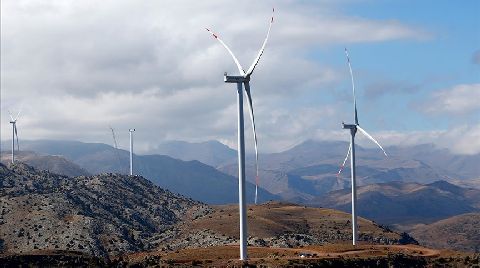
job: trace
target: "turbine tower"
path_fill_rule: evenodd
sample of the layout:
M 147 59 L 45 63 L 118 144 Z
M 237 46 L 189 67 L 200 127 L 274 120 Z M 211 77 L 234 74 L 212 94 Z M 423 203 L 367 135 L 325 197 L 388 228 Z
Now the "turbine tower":
M 246 209 L 245 186 L 245 154 L 244 131 L 243 95 L 243 88 L 245 89 L 252 125 L 253 135 L 254 139 L 255 153 L 256 180 L 255 187 L 255 204 L 257 204 L 259 178 L 257 138 L 255 125 L 252 96 L 251 98 L 250 80 L 251 76 L 263 53 L 268 40 L 272 24 L 274 19 L 272 15 L 266 37 L 259 52 L 258 53 L 252 64 L 247 71 L 244 70 L 235 56 L 228 46 L 221 40 L 219 36 L 207 28 L 206 30 L 211 33 L 214 38 L 219 41 L 232 57 L 239 71 L 240 75 L 238 76 L 230 76 L 224 73 L 224 83 L 237 83 L 237 97 L 238 119 L 238 157 L 239 179 L 239 199 L 240 229 L 240 260 L 247 260 L 247 232 Z
M 130 175 L 133 175 L 133 132 L 135 132 L 135 129 L 129 129 L 130 141 Z
M 356 191 L 356 184 L 355 161 L 355 136 L 358 130 L 368 138 L 374 142 L 383 152 L 387 156 L 386 152 L 378 142 L 359 125 L 357 112 L 355 92 L 355 88 L 354 79 L 349 56 L 347 49 L 345 47 L 345 52 L 350 73 L 353 93 L 354 115 L 354 124 L 346 124 L 342 122 L 343 129 L 349 129 L 351 135 L 349 149 L 348 149 L 346 157 L 343 162 L 338 173 L 339 176 L 343 169 L 351 151 L 351 176 L 352 198 L 352 244 L 356 246 L 358 235 L 358 230 L 356 208 L 356 202 L 357 198 Z
M 16 136 L 17 151 L 19 151 L 18 133 L 16 124 L 18 119 L 21 112 L 21 110 L 20 110 L 15 118 L 12 115 L 10 111 L 8 111 L 11 121 L 10 119 L 10 123 L 12 124 L 12 138 L 11 151 L 12 149 L 11 156 L 12 160 L 11 158 L 12 165 L 15 161 L 15 138 Z

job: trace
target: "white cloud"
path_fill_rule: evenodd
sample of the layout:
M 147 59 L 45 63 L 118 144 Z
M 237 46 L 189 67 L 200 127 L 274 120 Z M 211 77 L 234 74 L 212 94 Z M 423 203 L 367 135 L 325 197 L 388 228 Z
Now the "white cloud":
M 462 115 L 467 113 L 474 112 L 480 109 L 480 84 L 461 84 L 448 89 L 443 90 L 433 93 L 429 100 L 422 105 L 421 109 L 427 113 L 435 115 L 438 114 L 447 114 Z
M 337 9 L 335 2 L 298 3 L 291 1 L 177 1 L 55 0 L 50 1 L 19 0 L 2 2 L 1 71 L 2 130 L 10 129 L 3 109 L 14 109 L 24 102 L 25 110 L 19 124 L 21 138 L 75 139 L 89 141 L 110 142 L 109 124 L 116 128 L 120 139 L 127 138 L 127 129 L 136 126 L 139 150 L 146 151 L 164 139 L 181 139 L 193 141 L 215 139 L 234 144 L 236 139 L 236 99 L 234 86 L 223 84 L 223 72 L 235 73 L 236 68 L 224 49 L 205 32 L 204 26 L 211 27 L 223 36 L 244 66 L 249 66 L 256 54 L 266 33 L 272 4 L 276 5 L 276 18 L 265 54 L 253 77 L 252 88 L 258 121 L 259 136 L 264 141 L 262 150 L 273 151 L 324 132 L 325 127 L 338 127 L 338 117 L 343 113 L 326 104 L 320 107 L 295 100 L 309 94 L 316 98 L 323 90 L 330 90 L 341 77 L 334 67 L 324 65 L 305 56 L 314 45 L 323 47 L 354 42 L 377 42 L 404 39 L 423 39 L 429 35 L 421 30 L 392 20 L 372 20 L 364 18 L 343 16 Z M 2 139 L 9 139 L 9 131 L 2 131 Z
M 406 131 L 402 132 L 398 131 L 380 131 L 371 134 L 383 145 L 388 146 L 393 145 L 402 146 L 406 146 L 420 144 L 432 143 L 441 148 L 449 148 L 453 153 L 470 155 L 480 153 L 480 143 L 477 141 L 480 140 L 480 124 L 475 124 L 471 125 L 464 125 L 454 126 L 444 130 L 420 131 Z M 376 146 L 366 139 L 363 139 L 362 145 L 368 147 L 373 147 Z

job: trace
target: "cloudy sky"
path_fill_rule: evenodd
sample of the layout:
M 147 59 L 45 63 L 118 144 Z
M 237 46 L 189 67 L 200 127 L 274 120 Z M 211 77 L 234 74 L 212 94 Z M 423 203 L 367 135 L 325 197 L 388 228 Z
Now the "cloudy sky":
M 214 29 L 231 48 L 245 68 L 251 64 L 265 36 L 272 10 L 275 5 L 275 19 L 269 42 L 251 81 L 257 124 L 260 152 L 274 152 L 284 150 L 307 139 L 348 140 L 348 133 L 341 129 L 341 121 L 352 122 L 352 100 L 350 79 L 344 53 L 344 46 L 349 49 L 356 80 L 360 124 L 384 145 L 401 145 L 431 142 L 459 153 L 480 153 L 480 36 L 479 1 L 384 1 L 362 0 L 324 1 L 225 1 L 81 0 L 6 0 L 1 2 L 1 139 L 10 140 L 9 109 L 14 114 L 23 107 L 18 124 L 20 139 L 68 139 L 92 142 L 112 143 L 109 125 L 116 130 L 121 148 L 128 145 L 128 128 L 136 128 L 137 151 L 146 153 L 165 140 L 202 141 L 216 139 L 234 147 L 236 139 L 236 86 L 223 83 L 223 73 L 236 74 L 237 69 L 225 49 L 205 31 L 205 26 Z M 252 148 L 250 123 L 246 121 L 247 145 Z M 369 145 L 368 141 L 360 139 L 361 145 Z

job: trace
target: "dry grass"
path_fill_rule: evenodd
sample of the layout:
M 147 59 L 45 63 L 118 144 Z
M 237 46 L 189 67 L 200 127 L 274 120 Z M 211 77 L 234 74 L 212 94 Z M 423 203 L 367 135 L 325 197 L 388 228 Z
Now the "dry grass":
M 330 209 L 309 207 L 272 202 L 261 205 L 254 205 L 248 206 L 247 214 L 248 232 L 250 236 L 262 238 L 266 238 L 287 233 L 309 233 L 313 234 L 325 232 L 338 232 L 347 233 L 351 232 L 351 215 L 340 211 Z M 198 219 L 188 224 L 188 230 L 200 230 L 209 229 L 217 233 L 232 237 L 238 239 L 239 229 L 238 225 L 239 219 L 238 206 L 234 205 L 215 206 L 215 212 L 209 216 Z M 382 229 L 371 221 L 359 217 L 359 228 L 361 233 L 377 236 L 381 234 L 390 238 L 399 238 L 399 235 L 393 232 L 387 233 Z
M 270 267 L 296 266 L 301 267 L 320 263 L 346 265 L 361 264 L 374 264 L 378 261 L 383 261 L 384 263 L 395 262 L 399 255 L 401 261 L 415 265 L 420 264 L 433 263 L 445 261 L 455 264 L 462 263 L 467 256 L 474 257 L 473 255 L 459 252 L 439 250 L 435 250 L 415 245 L 366 245 L 366 244 L 354 246 L 347 244 L 331 244 L 320 246 L 310 246 L 303 248 L 284 248 L 248 247 L 248 264 L 255 265 L 266 265 Z M 193 266 L 197 265 L 211 267 L 238 267 L 245 263 L 239 260 L 239 249 L 238 245 L 231 245 L 227 246 L 219 246 L 206 248 L 184 249 L 174 252 L 156 252 L 137 254 L 132 254 L 123 258 L 131 264 L 139 264 L 154 260 L 153 263 L 161 263 L 175 266 L 180 265 Z M 300 257 L 300 253 L 307 253 L 311 255 L 305 258 Z

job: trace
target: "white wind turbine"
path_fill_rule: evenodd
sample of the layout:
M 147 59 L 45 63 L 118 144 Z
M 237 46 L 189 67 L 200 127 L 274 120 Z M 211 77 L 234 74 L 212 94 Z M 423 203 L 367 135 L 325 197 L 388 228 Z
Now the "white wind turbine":
M 109 126 L 110 131 L 111 129 L 112 138 L 113 136 L 114 151 L 117 162 L 117 164 L 119 167 L 119 172 L 122 172 L 122 163 L 119 153 L 118 145 L 116 137 L 115 132 L 112 126 Z
M 255 149 L 256 171 L 255 205 L 257 203 L 259 175 L 258 166 L 258 154 L 257 139 L 251 93 L 249 84 L 251 76 L 263 53 L 268 40 L 272 24 L 274 19 L 272 15 L 266 37 L 261 48 L 249 69 L 245 71 L 229 47 L 221 40 L 219 36 L 207 28 L 206 30 L 211 33 L 214 38 L 219 41 L 232 57 L 240 73 L 240 76 L 228 76 L 226 72 L 224 75 L 224 81 L 227 83 L 236 83 L 237 85 L 238 126 L 238 154 L 239 176 L 239 203 L 240 225 L 240 260 L 247 260 L 247 247 L 246 249 L 247 235 L 246 208 L 245 189 L 245 162 L 244 128 L 243 107 L 243 84 L 247 96 L 253 132 Z
M 12 143 L 11 150 L 12 148 L 11 159 L 12 165 L 15 161 L 15 138 L 16 136 L 17 151 L 19 151 L 18 133 L 16 124 L 18 119 L 21 112 L 21 110 L 20 110 L 15 118 L 12 115 L 10 111 L 8 111 L 9 115 L 11 119 L 10 123 L 12 124 Z
M 383 152 L 387 156 L 386 152 L 378 142 L 359 125 L 358 120 L 357 109 L 356 105 L 355 88 L 354 79 L 349 56 L 347 49 L 345 47 L 345 52 L 350 73 L 352 85 L 353 94 L 354 112 L 354 124 L 348 124 L 342 123 L 344 129 L 349 129 L 351 136 L 349 148 L 347 154 L 338 173 L 339 176 L 344 166 L 351 151 L 351 176 L 352 198 L 352 244 L 356 246 L 358 231 L 356 209 L 356 202 L 357 198 L 356 193 L 356 184 L 355 161 L 355 137 L 357 130 L 358 130 L 368 138 L 374 142 Z
M 133 175 L 133 132 L 135 132 L 135 129 L 129 129 L 130 143 L 130 175 Z

